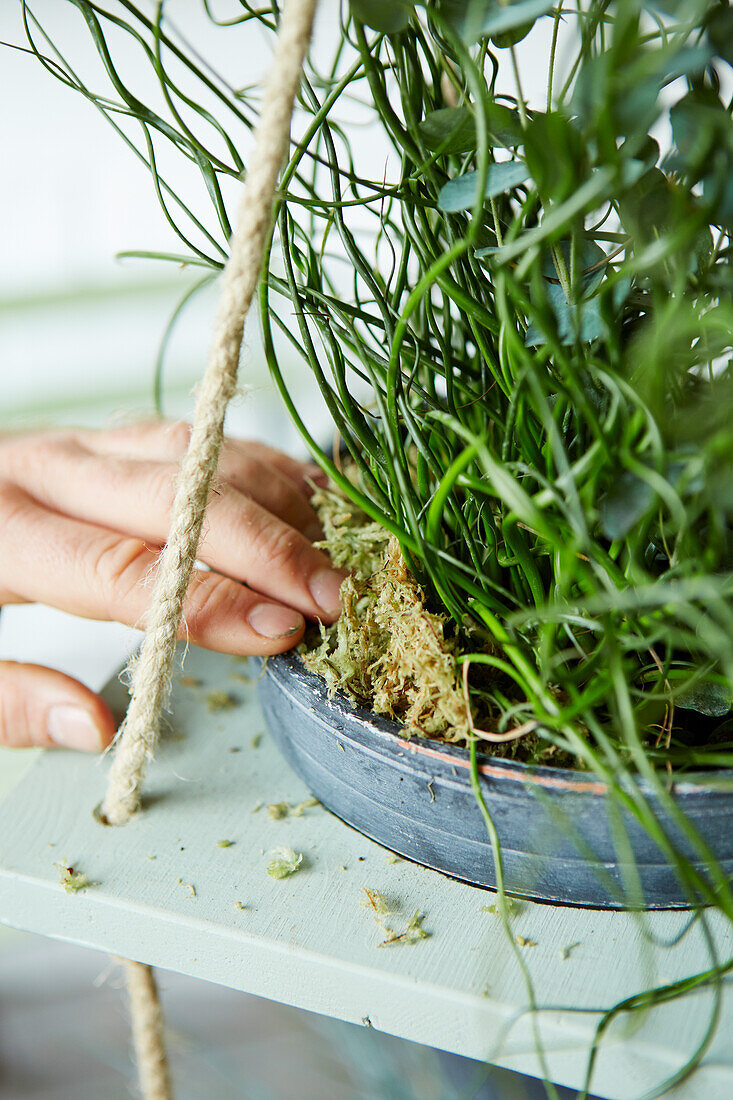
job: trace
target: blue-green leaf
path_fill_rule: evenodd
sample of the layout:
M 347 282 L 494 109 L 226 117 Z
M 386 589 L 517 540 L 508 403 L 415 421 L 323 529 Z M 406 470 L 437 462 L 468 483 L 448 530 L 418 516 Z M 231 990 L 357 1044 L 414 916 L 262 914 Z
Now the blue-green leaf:
M 447 154 L 463 153 L 475 150 L 478 145 L 476 123 L 473 110 L 466 106 L 449 108 L 443 108 L 429 113 L 417 128 L 427 149 Z M 522 128 L 517 112 L 501 104 L 490 102 L 485 106 L 488 144 L 492 147 L 512 148 L 523 142 Z
M 589 343 L 604 336 L 604 329 L 598 299 L 595 298 L 587 302 L 569 303 L 561 287 L 552 285 L 547 294 L 557 319 L 560 342 L 565 345 L 573 344 L 578 340 L 585 343 Z M 529 325 L 525 337 L 525 344 L 529 347 L 541 346 L 547 342 L 546 334 L 534 323 Z
M 466 42 L 471 42 L 485 36 L 499 36 L 522 28 L 526 34 L 534 20 L 548 13 L 553 7 L 556 0 L 491 0 L 441 0 L 441 12 L 456 28 Z
M 384 33 L 397 33 L 404 30 L 408 25 L 415 8 L 414 0 L 350 0 L 350 7 L 353 16 L 361 22 L 375 30 Z
M 531 22 L 543 15 L 547 14 L 554 6 L 554 0 L 518 0 L 518 2 L 501 3 L 500 0 L 490 0 L 484 4 L 485 14 L 482 19 L 479 34 L 492 36 L 502 34 Z
M 716 683 L 702 682 L 675 697 L 675 705 L 684 709 L 690 709 L 709 717 L 723 717 L 730 712 L 733 702 L 730 688 Z
M 592 296 L 602 282 L 606 268 L 606 254 L 596 242 L 589 238 L 579 242 L 576 262 L 579 268 L 577 280 L 577 300 L 569 302 L 560 283 L 558 274 L 551 256 L 547 257 L 543 265 L 545 284 L 543 288 L 547 302 L 555 315 L 560 343 L 572 344 L 579 340 L 583 342 L 591 342 L 602 337 L 605 331 L 598 298 Z M 539 326 L 531 323 L 524 338 L 527 346 L 539 346 L 546 343 L 547 336 Z M 623 286 L 614 288 L 613 302 L 616 309 L 620 306 L 628 293 L 629 285 L 625 279 Z M 563 241 L 560 246 L 567 269 L 571 270 L 571 251 L 568 241 Z
M 624 537 L 639 520 L 647 513 L 655 498 L 655 493 L 649 484 L 627 469 L 621 475 L 601 502 L 600 509 L 601 528 L 608 539 L 615 540 Z
M 726 7 L 717 10 L 707 27 L 708 39 L 716 54 L 733 66 L 733 9 Z
M 473 113 L 468 107 L 441 108 L 428 114 L 418 127 L 419 133 L 427 149 L 432 151 L 437 150 L 446 154 L 469 152 L 477 148 L 476 126 Z
M 470 172 L 451 180 L 442 187 L 438 196 L 438 207 L 445 212 L 452 213 L 463 211 L 472 208 L 476 201 L 479 176 L 477 172 Z M 488 171 L 483 199 L 495 197 L 529 180 L 529 172 L 524 162 L 515 160 L 491 164 Z

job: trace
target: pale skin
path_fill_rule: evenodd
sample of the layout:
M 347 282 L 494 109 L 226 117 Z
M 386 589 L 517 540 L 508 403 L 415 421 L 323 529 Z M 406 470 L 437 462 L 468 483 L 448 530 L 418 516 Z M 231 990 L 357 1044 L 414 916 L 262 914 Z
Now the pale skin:
M 143 627 L 151 592 L 151 579 L 168 528 L 179 462 L 187 447 L 190 429 L 187 424 L 154 422 L 101 431 L 46 431 L 0 437 L 0 605 L 40 602 L 80 616 Z M 188 593 L 180 636 L 203 648 L 238 655 L 271 655 L 286 651 L 301 640 L 307 621 L 334 622 L 340 612 L 339 588 L 345 574 L 333 568 L 328 556 L 311 544 L 323 534 L 309 496 L 323 477 L 319 469 L 259 443 L 226 438 L 197 556 L 211 571 L 195 570 Z M 71 747 L 97 752 L 109 744 L 115 733 L 114 718 L 102 699 L 76 680 L 46 667 L 0 661 L 0 746 Z

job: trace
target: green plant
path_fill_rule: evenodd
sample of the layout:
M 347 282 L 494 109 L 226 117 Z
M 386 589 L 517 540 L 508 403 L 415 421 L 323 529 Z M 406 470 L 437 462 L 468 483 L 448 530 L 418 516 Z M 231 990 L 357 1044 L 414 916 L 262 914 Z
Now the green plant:
M 638 820 L 675 864 L 693 905 L 713 905 L 733 920 L 733 894 L 723 872 L 675 805 L 664 770 L 733 766 L 733 555 L 732 300 L 733 126 L 725 93 L 733 60 L 733 16 L 727 2 L 596 0 L 566 6 L 543 0 L 447 0 L 429 5 L 352 0 L 328 64 L 310 63 L 302 84 L 300 129 L 283 176 L 267 271 L 260 290 L 261 319 L 270 371 L 312 452 L 340 489 L 397 540 L 432 609 L 444 613 L 460 644 L 472 706 L 491 717 L 498 732 L 523 725 L 606 780 L 618 805 Z M 157 197 L 186 251 L 158 258 L 200 266 L 207 283 L 223 264 L 230 229 L 224 183 L 243 171 L 239 147 L 255 116 L 256 92 L 231 88 L 166 22 L 162 2 L 152 18 L 128 0 L 109 11 L 90 0 L 67 0 L 85 20 L 113 92 L 91 92 L 23 3 L 29 46 L 56 76 L 83 92 L 149 164 Z M 359 475 L 357 484 L 310 435 L 284 380 L 278 349 L 285 340 L 308 362 Z M 157 75 L 164 106 L 156 109 L 123 82 L 108 41 L 119 33 L 133 39 Z M 355 103 L 390 139 L 394 153 L 384 179 L 365 169 L 342 114 Z M 521 84 L 521 42 L 537 23 L 549 28 L 546 98 L 530 104 Z M 158 144 L 168 143 L 204 182 L 207 212 L 194 212 L 158 172 Z M 661 804 L 711 870 L 701 878 L 660 824 L 638 786 L 640 777 L 651 783 Z M 203 4 L 213 22 L 276 28 L 278 6 L 231 5 L 225 19 L 211 0 Z M 712 954 L 710 970 L 610 1011 L 632 1011 L 704 983 L 718 983 L 731 965 Z M 670 151 L 662 153 L 655 137 L 671 131 Z M 704 1042 L 680 1076 L 704 1054 Z

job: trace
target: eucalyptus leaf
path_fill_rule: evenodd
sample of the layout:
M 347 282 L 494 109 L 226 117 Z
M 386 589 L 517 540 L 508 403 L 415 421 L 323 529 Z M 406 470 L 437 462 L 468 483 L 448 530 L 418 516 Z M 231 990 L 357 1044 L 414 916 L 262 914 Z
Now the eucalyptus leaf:
M 694 87 L 670 109 L 670 119 L 677 152 L 674 162 L 676 168 L 686 169 L 696 178 L 700 171 L 708 167 L 710 158 L 715 152 L 733 142 L 733 124 L 729 114 L 712 88 Z
M 703 195 L 705 202 L 711 204 L 710 216 L 714 224 L 730 228 L 733 224 L 733 150 L 718 150 L 712 159 L 714 171 L 703 177 Z
M 374 30 L 388 34 L 404 31 L 407 27 L 414 12 L 415 5 L 413 0 L 350 0 L 350 8 L 353 16 L 360 21 Z
M 726 7 L 717 10 L 708 24 L 707 29 L 708 39 L 716 54 L 731 65 L 733 65 L 733 9 Z
M 502 104 L 491 102 L 486 105 L 486 110 L 489 144 L 498 147 L 512 148 L 523 143 L 524 137 L 522 126 L 518 112 Z
M 445 212 L 454 213 L 471 209 L 476 201 L 476 193 L 479 176 L 478 172 L 469 172 L 450 180 L 441 189 L 438 196 L 438 208 Z M 513 160 L 491 164 L 487 176 L 483 199 L 494 198 L 530 179 L 530 173 L 524 161 Z
M 568 345 L 574 344 L 578 340 L 586 344 L 602 337 L 605 331 L 597 298 L 587 302 L 569 303 L 561 287 L 551 286 L 548 292 L 550 303 L 557 320 L 558 334 L 561 344 Z M 529 347 L 543 346 L 547 341 L 547 336 L 539 326 L 533 323 L 528 326 L 525 336 L 525 344 Z
M 537 18 L 547 14 L 554 6 L 555 0 L 510 0 L 502 3 L 501 0 L 444 0 L 440 7 L 443 13 L 457 29 L 466 42 L 472 42 L 482 37 L 489 36 L 494 38 L 522 28 L 521 38 L 527 33 Z
M 524 154 L 533 179 L 541 193 L 554 202 L 560 202 L 581 185 L 588 176 L 589 172 L 587 145 L 577 127 L 561 111 L 535 113 L 526 129 L 524 137 Z
M 429 113 L 419 125 L 418 130 L 427 149 L 448 154 L 456 154 L 474 151 L 478 145 L 475 115 L 470 107 L 443 108 Z M 485 108 L 487 119 L 487 139 L 490 147 L 511 148 L 523 142 L 523 133 L 518 113 L 502 104 L 488 103 Z
M 693 710 L 705 716 L 719 718 L 729 713 L 733 705 L 733 698 L 730 688 L 716 683 L 702 682 L 675 697 L 675 706 L 685 709 Z
M 441 108 L 428 114 L 418 127 L 418 131 L 426 147 L 430 150 L 450 154 L 469 152 L 477 148 L 476 126 L 473 113 L 469 107 Z
M 593 296 L 602 282 L 605 272 L 606 252 L 592 239 L 584 239 L 578 243 L 575 265 L 579 270 L 576 276 L 576 297 L 574 301 L 569 301 L 562 286 L 552 255 L 547 256 L 543 264 L 543 293 L 555 316 L 560 342 L 567 345 L 578 341 L 591 342 L 602 337 L 605 331 L 598 298 Z M 527 330 L 524 341 L 527 346 L 540 346 L 547 342 L 547 336 L 538 325 L 532 323 Z M 567 272 L 572 270 L 570 242 L 564 241 L 559 247 Z M 626 286 L 621 289 L 624 298 L 629 291 Z
M 647 512 L 654 503 L 655 493 L 649 484 L 630 471 L 624 470 L 616 480 L 601 502 L 599 511 L 602 531 L 608 539 L 617 540 L 624 537 Z

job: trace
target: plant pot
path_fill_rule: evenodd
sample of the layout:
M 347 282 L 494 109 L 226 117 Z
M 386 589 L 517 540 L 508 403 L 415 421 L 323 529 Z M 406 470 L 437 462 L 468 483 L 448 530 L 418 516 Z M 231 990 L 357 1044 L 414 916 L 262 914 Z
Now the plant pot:
M 259 696 L 269 730 L 283 756 L 323 805 L 350 825 L 400 855 L 477 886 L 496 887 L 494 860 L 488 833 L 471 788 L 469 754 L 464 748 L 416 737 L 407 739 L 399 724 L 352 705 L 341 692 L 329 700 L 324 680 L 305 669 L 298 656 L 292 653 L 268 659 L 259 681 Z M 625 888 L 629 871 L 639 874 L 644 908 L 688 907 L 689 900 L 671 865 L 644 829 L 609 797 L 606 785 L 591 773 L 527 765 L 481 755 L 479 763 L 482 792 L 500 838 L 507 892 L 546 901 L 606 908 L 628 908 Z M 691 775 L 675 785 L 674 799 L 713 851 L 728 876 L 733 875 L 733 771 Z M 704 873 L 706 866 L 676 830 L 647 785 L 639 785 L 678 848 Z M 621 863 L 616 845 L 622 820 L 636 866 Z

